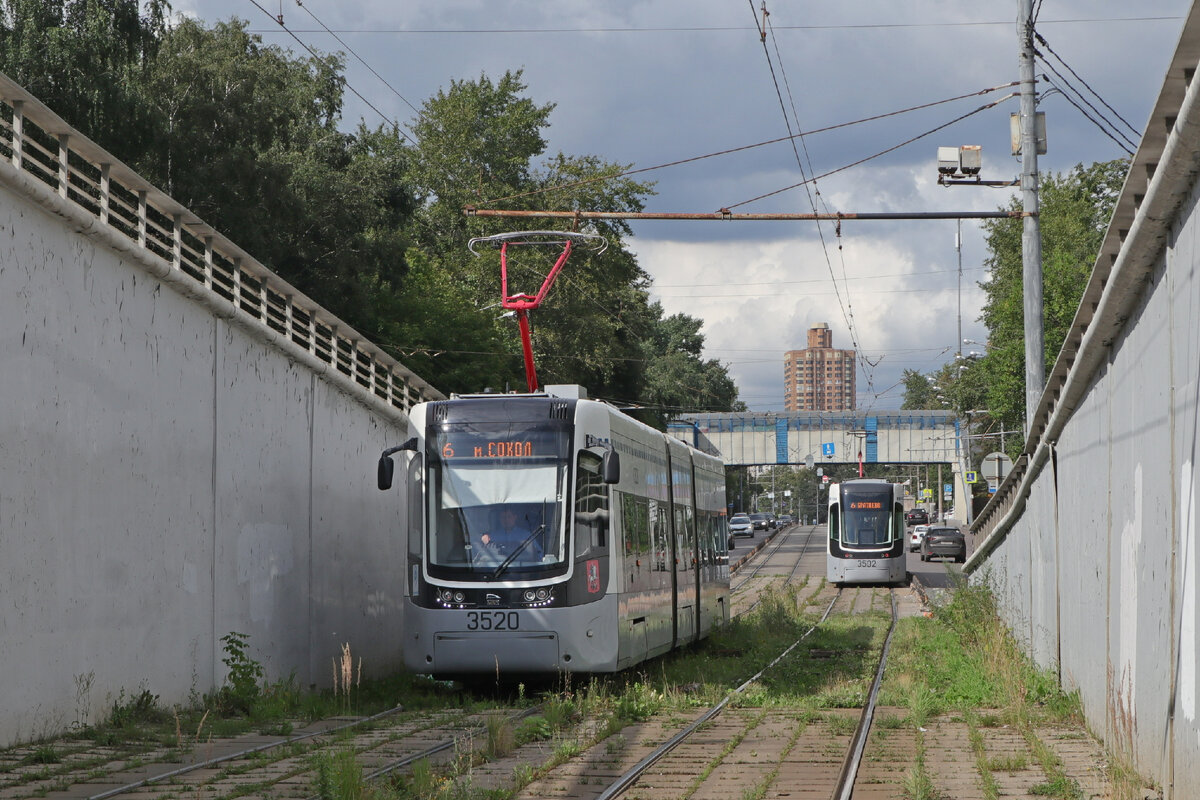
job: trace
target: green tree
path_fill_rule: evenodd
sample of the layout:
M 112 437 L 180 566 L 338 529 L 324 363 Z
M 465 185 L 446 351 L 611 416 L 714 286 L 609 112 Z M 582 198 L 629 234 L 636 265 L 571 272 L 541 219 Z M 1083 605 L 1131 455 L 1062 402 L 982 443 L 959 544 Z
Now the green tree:
M 124 160 L 142 150 L 157 134 L 143 95 L 144 79 L 166 27 L 164 21 L 170 5 L 164 0 L 146 0 L 144 11 L 137 0 L 0 0 L 0 69 L 78 129 Z
M 456 81 L 426 102 L 412 128 L 418 140 L 409 173 L 421 199 L 415 238 L 433 263 L 464 287 L 460 297 L 494 326 L 502 353 L 482 352 L 474 357 L 474 370 L 464 369 L 455 374 L 501 386 L 523 386 L 520 340 L 514 320 L 503 318 L 496 307 L 501 295 L 499 255 L 491 251 L 476 259 L 466 249 L 469 238 L 530 227 L 553 228 L 545 223 L 517 223 L 508 219 L 464 216 L 465 206 L 566 210 L 641 210 L 652 185 L 615 176 L 628 166 L 606 162 L 595 156 L 571 156 L 560 153 L 536 163 L 547 147 L 543 134 L 554 106 L 529 99 L 520 72 L 507 72 L 496 82 L 485 75 L 474 81 Z M 530 314 L 535 361 L 541 383 L 580 383 L 593 395 L 627 402 L 691 408 L 702 407 L 726 408 L 737 397 L 723 367 L 701 361 L 699 352 L 667 347 L 657 329 L 662 322 L 662 309 L 649 306 L 649 279 L 624 243 L 631 231 L 623 221 L 589 223 L 582 230 L 604 236 L 609 248 L 599 255 L 577 248 L 541 307 Z M 553 248 L 513 247 L 508 254 L 509 293 L 537 291 L 559 252 Z M 478 389 L 449 383 L 448 390 Z
M 404 270 L 407 239 L 402 233 L 417 203 L 406 183 L 407 155 L 397 130 L 359 128 L 352 135 L 340 131 L 343 65 L 340 56 L 294 57 L 289 50 L 263 45 L 260 38 L 247 32 L 245 22 L 235 19 L 209 28 L 187 19 L 166 34 L 149 73 L 146 94 L 163 134 L 133 162 L 136 168 L 291 283 L 370 337 L 381 334 L 380 306 L 393 307 L 383 295 L 395 289 Z
M 1067 174 L 1042 175 L 1040 185 L 1040 219 L 1042 236 L 1045 362 L 1048 372 L 1063 343 L 1090 274 L 1128 168 L 1127 158 L 1087 166 L 1078 165 Z M 989 279 L 981 284 L 987 295 L 981 318 L 988 328 L 989 351 L 972 369 L 991 415 L 1009 430 L 1023 430 L 1025 413 L 1025 373 L 1021 219 L 999 219 L 986 221 Z M 1020 454 L 1024 437 L 1014 436 L 1009 442 L 1009 454 Z M 1019 201 L 1014 198 L 1007 209 L 1019 210 Z
M 737 400 L 737 388 L 720 361 L 702 358 L 704 339 L 701 320 L 682 313 L 664 317 L 661 305 L 656 302 L 649 307 L 655 323 L 644 345 L 646 381 L 641 400 L 651 407 L 652 415 L 645 421 L 661 426 L 672 416 L 680 412 L 697 410 L 730 411 L 745 408 Z
M 902 381 L 905 387 L 904 399 L 901 408 L 905 410 L 913 410 L 934 409 L 942 407 L 940 402 L 937 398 L 933 380 L 928 376 L 915 370 L 905 369 Z

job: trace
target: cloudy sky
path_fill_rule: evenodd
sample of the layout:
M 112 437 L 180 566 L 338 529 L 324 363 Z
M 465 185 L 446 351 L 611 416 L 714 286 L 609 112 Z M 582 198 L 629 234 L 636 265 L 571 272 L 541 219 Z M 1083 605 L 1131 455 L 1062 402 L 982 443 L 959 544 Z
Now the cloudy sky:
M 1002 86 L 1018 79 L 1017 1 L 767 0 L 767 36 L 761 39 L 762 0 L 302 0 L 174 0 L 175 10 L 207 21 L 246 18 L 266 42 L 303 52 L 297 39 L 319 50 L 346 53 L 348 82 L 370 105 L 347 93 L 346 124 L 382 122 L 377 111 L 406 126 L 422 102 L 452 81 L 522 69 L 533 101 L 554 104 L 547 150 L 647 167 L 775 139 L 797 131 L 812 131 Z M 980 314 L 986 247 L 979 221 L 963 220 L 960 293 L 954 221 L 843 222 L 840 237 L 832 224 L 807 222 L 638 222 L 632 245 L 668 313 L 682 311 L 705 320 L 706 355 L 727 365 L 752 411 L 783 409 L 782 353 L 806 346 L 806 329 L 824 321 L 833 329 L 834 347 L 859 349 L 858 407 L 883 410 L 900 407 L 904 369 L 932 372 L 954 356 L 959 337 L 983 341 Z M 935 161 L 938 145 L 981 144 L 985 179 L 1017 178 L 1020 165 L 1010 154 L 1009 114 L 1019 110 L 1016 96 L 868 162 L 816 181 L 817 196 L 801 187 L 741 206 L 751 199 L 846 166 L 916 138 L 1016 91 L 1014 87 L 798 139 L 796 149 L 785 142 L 639 175 L 658 182 L 647 211 L 710 212 L 733 206 L 737 212 L 886 212 L 994 210 L 1008 201 L 1014 190 L 937 186 Z M 1084 80 L 1114 111 L 1089 95 L 1091 103 L 1124 130 L 1117 114 L 1141 132 L 1191 4 L 1188 0 L 1035 0 L 1046 60 L 1076 87 Z M 1116 143 L 1048 84 L 1039 84 L 1048 124 L 1048 152 L 1038 164 L 1045 173 L 1126 155 Z M 1041 62 L 1036 71 L 1062 84 Z

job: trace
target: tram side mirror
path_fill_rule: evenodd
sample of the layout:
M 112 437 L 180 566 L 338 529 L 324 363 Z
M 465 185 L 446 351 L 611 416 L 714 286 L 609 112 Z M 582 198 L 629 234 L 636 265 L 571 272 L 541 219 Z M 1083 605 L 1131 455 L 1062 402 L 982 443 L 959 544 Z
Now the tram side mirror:
M 614 449 L 608 448 L 605 453 L 602 462 L 603 479 L 606 484 L 616 484 L 620 482 L 620 462 L 618 453 Z
M 378 463 L 378 476 L 377 474 L 378 488 L 381 490 L 387 490 L 391 488 L 394 474 L 394 462 L 390 456 L 381 456 Z
M 377 485 L 380 490 L 387 490 L 391 488 L 393 481 L 395 465 L 391 455 L 397 452 L 405 450 L 415 451 L 417 447 L 417 438 L 413 437 L 402 444 L 383 451 L 378 463 L 377 476 Z

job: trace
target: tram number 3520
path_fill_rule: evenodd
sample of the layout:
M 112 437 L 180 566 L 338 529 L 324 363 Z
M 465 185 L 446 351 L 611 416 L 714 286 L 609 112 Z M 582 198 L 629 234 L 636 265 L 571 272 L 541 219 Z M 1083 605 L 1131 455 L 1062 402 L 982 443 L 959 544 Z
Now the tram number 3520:
M 519 629 L 519 613 L 515 611 L 468 611 L 467 616 L 467 629 L 473 631 L 502 631 Z
M 857 560 L 857 568 L 867 568 L 872 569 L 877 567 L 877 561 L 872 559 L 873 560 Z

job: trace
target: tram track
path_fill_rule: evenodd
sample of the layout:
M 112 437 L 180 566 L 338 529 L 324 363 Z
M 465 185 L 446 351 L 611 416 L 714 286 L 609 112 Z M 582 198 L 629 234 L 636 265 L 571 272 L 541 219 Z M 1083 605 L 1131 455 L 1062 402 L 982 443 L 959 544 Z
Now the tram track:
M 764 794 L 770 786 L 804 785 L 806 793 L 842 799 L 848 797 L 863 756 L 898 615 L 894 589 L 886 590 L 891 599 L 892 617 L 867 699 L 856 721 L 839 708 L 818 712 L 737 705 L 741 700 L 839 608 L 854 606 L 848 590 L 838 589 L 819 620 L 760 671 L 704 711 L 654 726 L 639 726 L 622 736 L 627 748 L 608 746 L 604 755 L 598 752 L 599 745 L 581 761 L 592 769 L 575 768 L 569 781 L 549 777 L 515 794 L 520 798 L 563 796 L 609 800 L 631 794 L 639 798 L 678 798 L 701 794 L 706 796 Z M 837 743 L 841 757 L 830 757 L 831 743 Z M 619 765 L 620 774 L 610 777 Z M 702 786 L 711 780 L 716 786 Z
M 457 710 L 405 715 L 399 707 L 360 719 L 331 718 L 320 722 L 296 735 L 282 737 L 245 736 L 201 745 L 195 749 L 209 754 L 184 764 L 167 762 L 168 755 L 147 762 L 114 760 L 110 770 L 91 768 L 56 775 L 52 785 L 31 784 L 4 789 L 3 798 L 48 797 L 57 800 L 109 800 L 113 798 L 188 797 L 205 798 L 238 797 L 250 792 L 260 797 L 309 797 L 316 782 L 319 756 L 350 752 L 363 770 L 364 780 L 378 780 L 423 759 L 450 758 L 472 753 L 488 744 L 488 716 L 500 716 L 507 725 L 539 712 L 544 704 L 520 710 L 489 711 L 467 714 Z
M 798 531 L 790 531 L 784 535 L 776 537 L 769 552 L 756 554 L 761 557 L 752 559 L 753 571 L 735 587 L 731 585 L 731 596 L 753 589 L 755 579 L 763 568 L 776 556 Z M 793 581 L 803 565 L 804 559 L 816 530 L 815 526 L 810 528 L 792 566 L 782 582 L 781 586 L 786 587 Z M 761 587 L 758 595 L 748 607 L 737 612 L 737 616 L 744 616 L 752 612 L 761 602 L 762 590 L 766 587 Z

